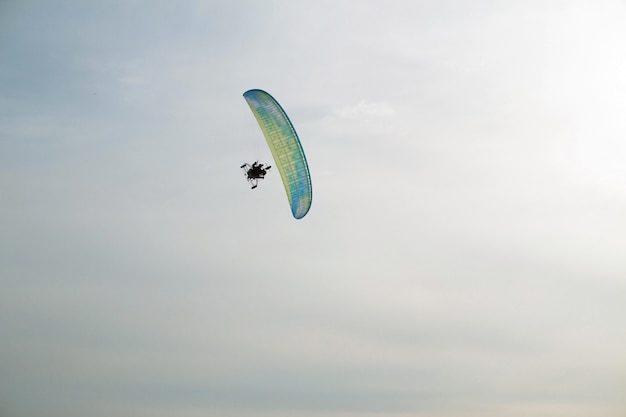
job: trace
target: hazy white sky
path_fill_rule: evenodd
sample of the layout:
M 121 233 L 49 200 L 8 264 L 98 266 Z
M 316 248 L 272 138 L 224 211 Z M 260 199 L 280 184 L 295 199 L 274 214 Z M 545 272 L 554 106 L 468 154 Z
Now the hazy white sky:
M 623 417 L 626 412 L 626 67 L 626 3 L 615 0 L 197 1 L 3 1 L 0 9 L 0 415 L 10 417 L 523 417 Z M 293 220 L 277 171 L 252 192 L 238 167 L 245 161 L 272 159 L 242 93 L 260 87 L 275 96 L 291 116 L 307 155 L 313 180 L 313 208 L 302 221 Z

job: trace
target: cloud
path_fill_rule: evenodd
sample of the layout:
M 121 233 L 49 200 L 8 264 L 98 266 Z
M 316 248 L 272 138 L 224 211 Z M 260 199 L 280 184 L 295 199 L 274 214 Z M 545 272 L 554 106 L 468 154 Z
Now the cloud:
M 351 137 L 368 137 L 392 134 L 399 123 L 396 110 L 389 104 L 385 102 L 375 102 L 362 100 L 354 105 L 340 107 L 333 110 L 331 115 L 325 117 L 321 122 L 322 126 L 328 134 L 334 135 L 346 138 Z
M 395 113 L 394 109 L 387 103 L 383 102 L 374 102 L 360 101 L 358 104 L 337 109 L 333 112 L 336 117 L 348 119 L 365 119 L 371 117 L 386 117 L 394 115 Z

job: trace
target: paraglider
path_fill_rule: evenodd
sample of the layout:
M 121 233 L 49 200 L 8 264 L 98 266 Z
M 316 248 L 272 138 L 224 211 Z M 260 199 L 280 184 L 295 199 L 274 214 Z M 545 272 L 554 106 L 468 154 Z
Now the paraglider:
M 245 163 L 240 167 L 243 169 L 249 183 L 252 184 L 252 189 L 255 189 L 258 185 L 258 179 L 264 179 L 266 172 L 270 170 L 271 166 L 264 167 L 264 164 L 259 164 L 257 160 L 252 165 Z
M 312 198 L 312 188 L 309 170 L 305 155 L 295 129 L 285 112 L 275 99 L 265 91 L 255 89 L 246 91 L 243 95 L 254 115 L 265 137 L 282 180 L 291 208 L 294 218 L 301 219 L 307 214 L 311 206 Z M 263 179 L 269 167 L 263 168 L 262 164 L 256 162 L 251 165 L 247 164 L 242 165 L 245 174 L 253 189 L 258 185 L 258 180 Z

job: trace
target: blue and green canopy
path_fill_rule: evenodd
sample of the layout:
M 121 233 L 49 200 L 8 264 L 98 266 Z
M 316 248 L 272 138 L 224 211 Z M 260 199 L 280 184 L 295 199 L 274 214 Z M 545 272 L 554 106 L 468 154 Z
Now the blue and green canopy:
M 267 92 L 256 89 L 246 91 L 243 95 L 251 109 L 264 135 L 282 179 L 294 218 L 301 219 L 308 213 L 312 202 L 312 186 L 307 161 L 297 134 L 290 120 L 278 102 Z

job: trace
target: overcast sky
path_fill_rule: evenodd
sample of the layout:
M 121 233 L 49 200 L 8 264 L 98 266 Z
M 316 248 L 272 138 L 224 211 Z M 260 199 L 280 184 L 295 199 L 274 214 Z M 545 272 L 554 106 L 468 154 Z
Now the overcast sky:
M 623 417 L 626 412 L 626 2 L 615 0 L 387 0 L 61 1 L 1 0 L 0 5 L 0 416 L 22 417 Z M 260 130 L 241 93 L 252 88 L 265 89 L 281 103 L 297 129 L 309 163 L 313 186 L 313 207 L 303 220 L 293 220 L 277 170 L 252 191 L 238 167 L 245 161 L 273 162 Z

